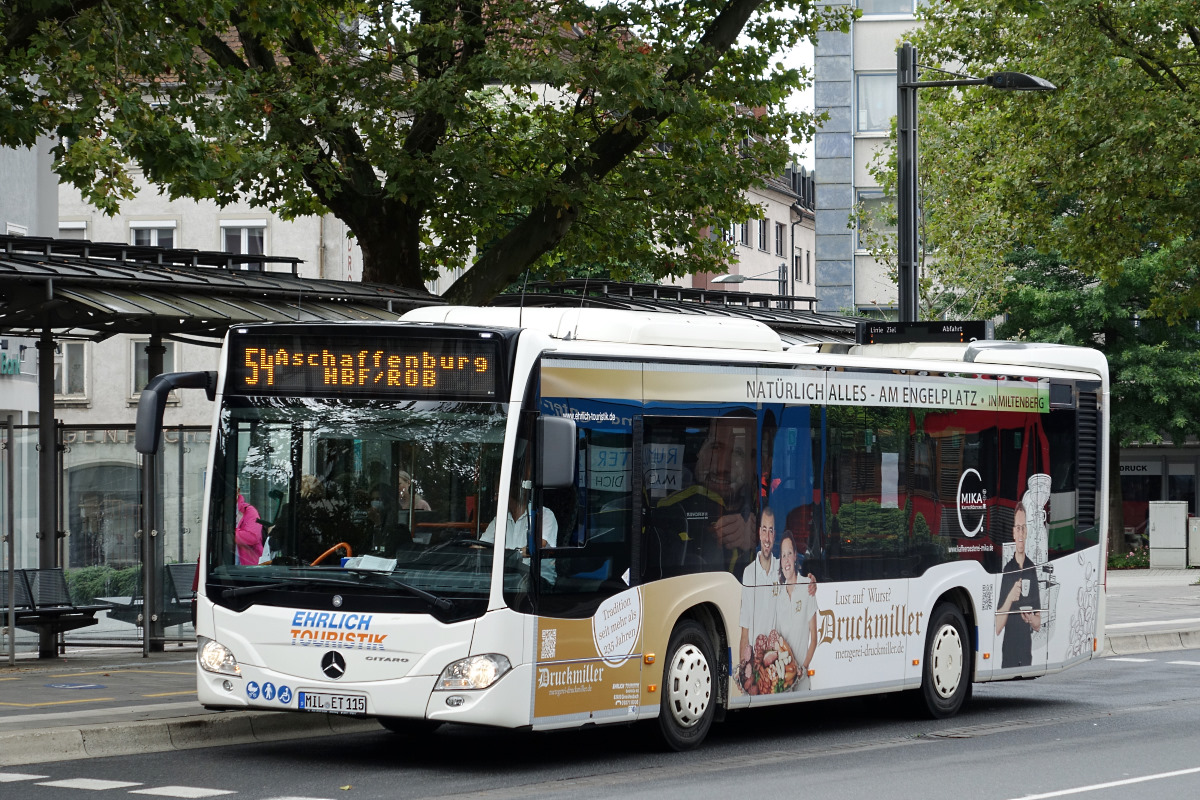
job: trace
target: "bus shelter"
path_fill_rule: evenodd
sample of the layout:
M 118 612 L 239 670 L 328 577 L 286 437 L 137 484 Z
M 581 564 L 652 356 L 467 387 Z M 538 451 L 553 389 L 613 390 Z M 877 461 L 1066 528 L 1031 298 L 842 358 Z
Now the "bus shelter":
M 63 536 L 58 480 L 59 431 L 55 417 L 54 352 L 61 339 L 102 341 L 119 333 L 148 336 L 146 351 L 150 377 L 163 372 L 164 340 L 212 345 L 231 325 L 273 321 L 308 322 L 393 320 L 409 309 L 443 301 L 427 293 L 376 284 L 300 278 L 299 259 L 282 256 L 237 254 L 7 235 L 0 236 L 0 334 L 37 340 L 37 567 L 55 569 Z M 163 552 L 158 533 L 162 513 L 155 502 L 161 482 L 162 463 L 152 456 L 143 459 L 140 516 L 143 605 L 137 618 L 145 653 L 163 649 Z M 11 656 L 15 633 L 11 627 L 18 583 L 14 570 L 12 509 L 13 437 L 10 423 L 6 445 L 8 488 L 5 537 L 7 571 L 0 607 L 8 611 L 0 625 L 7 629 Z M 56 656 L 58 630 L 47 624 L 39 626 L 38 656 Z

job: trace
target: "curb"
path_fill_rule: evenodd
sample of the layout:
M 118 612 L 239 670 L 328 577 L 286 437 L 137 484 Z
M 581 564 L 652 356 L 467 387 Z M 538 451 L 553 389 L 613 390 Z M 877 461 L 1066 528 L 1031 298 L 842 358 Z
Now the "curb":
M 1130 633 L 1105 636 L 1105 645 L 1102 657 L 1167 651 L 1185 649 L 1200 649 L 1200 630 L 1192 629 L 1171 631 L 1158 631 L 1146 633 Z
M 215 746 L 272 742 L 347 733 L 382 731 L 375 719 L 341 718 L 335 715 L 261 711 L 235 712 L 141 721 L 117 725 L 94 725 L 5 732 L 0 733 L 0 766 L 46 763 L 67 760 L 181 750 Z

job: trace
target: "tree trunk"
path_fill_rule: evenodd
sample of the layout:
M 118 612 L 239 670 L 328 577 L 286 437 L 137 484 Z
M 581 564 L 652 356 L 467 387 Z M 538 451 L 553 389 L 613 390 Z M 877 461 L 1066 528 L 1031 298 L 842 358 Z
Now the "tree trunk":
M 377 205 L 372 211 L 360 215 L 350 226 L 357 238 L 363 256 L 362 279 L 363 283 L 380 283 L 411 290 L 426 291 L 422 274 L 419 245 L 420 231 L 420 212 L 405 204 L 386 202 Z

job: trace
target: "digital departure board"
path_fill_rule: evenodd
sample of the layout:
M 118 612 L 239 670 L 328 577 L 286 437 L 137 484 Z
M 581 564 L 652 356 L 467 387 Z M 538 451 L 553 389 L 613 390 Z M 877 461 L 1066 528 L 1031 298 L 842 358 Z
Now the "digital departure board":
M 856 344 L 910 343 L 941 342 L 963 343 L 980 340 L 989 340 L 994 338 L 994 331 L 991 321 L 921 321 L 917 322 L 857 322 Z
M 494 400 L 498 397 L 499 340 L 484 338 L 255 334 L 231 337 L 229 369 L 224 390 L 233 394 L 284 396 L 327 396 L 361 395 L 472 400 Z

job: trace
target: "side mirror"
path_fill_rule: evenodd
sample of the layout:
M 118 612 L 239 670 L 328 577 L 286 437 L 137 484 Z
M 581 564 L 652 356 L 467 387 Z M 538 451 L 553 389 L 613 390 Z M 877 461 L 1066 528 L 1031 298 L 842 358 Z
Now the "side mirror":
M 535 467 L 535 474 L 538 485 L 547 489 L 573 487 L 575 479 L 577 439 L 575 421 L 564 417 L 539 416 L 537 420 L 537 439 L 540 445 Z
M 217 373 L 210 371 L 160 374 L 151 379 L 141 393 L 137 413 L 135 435 L 135 449 L 143 455 L 156 453 L 159 448 L 165 407 L 169 393 L 176 388 L 205 388 L 209 400 L 215 399 Z

